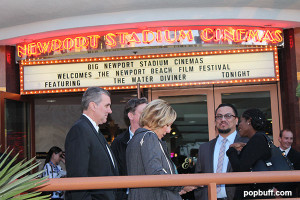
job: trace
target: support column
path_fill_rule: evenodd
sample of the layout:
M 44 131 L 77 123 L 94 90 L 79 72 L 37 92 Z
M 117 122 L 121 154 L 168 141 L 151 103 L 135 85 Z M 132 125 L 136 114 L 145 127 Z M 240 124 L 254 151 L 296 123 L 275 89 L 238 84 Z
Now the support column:
M 0 46 L 0 91 L 4 91 L 5 93 L 6 89 L 6 61 L 5 63 L 6 59 L 6 55 L 5 46 Z
M 297 71 L 296 52 L 297 49 L 299 53 L 300 47 L 298 42 L 296 47 L 296 37 L 299 41 L 299 30 L 289 29 L 284 31 L 284 49 L 280 50 L 280 56 L 279 60 L 280 68 L 280 79 L 281 91 L 282 113 L 283 127 L 291 130 L 294 134 L 294 142 L 293 147 L 300 151 L 300 127 L 299 106 L 299 99 L 296 95 L 296 88 L 298 84 L 297 77 Z
M 11 46 L 0 46 L 0 91 L 15 93 L 19 94 L 20 89 L 19 86 L 19 68 L 15 61 L 15 47 Z

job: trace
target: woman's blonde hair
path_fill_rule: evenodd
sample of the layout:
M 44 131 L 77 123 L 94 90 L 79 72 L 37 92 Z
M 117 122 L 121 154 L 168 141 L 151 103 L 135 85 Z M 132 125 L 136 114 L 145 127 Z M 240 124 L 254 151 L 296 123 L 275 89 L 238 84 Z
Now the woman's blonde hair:
M 155 129 L 164 127 L 165 125 L 169 125 L 173 123 L 176 119 L 177 115 L 174 109 L 165 101 L 161 99 L 157 99 L 152 101 L 145 107 L 140 117 L 139 123 L 141 127 L 148 126 L 151 130 L 155 130 Z

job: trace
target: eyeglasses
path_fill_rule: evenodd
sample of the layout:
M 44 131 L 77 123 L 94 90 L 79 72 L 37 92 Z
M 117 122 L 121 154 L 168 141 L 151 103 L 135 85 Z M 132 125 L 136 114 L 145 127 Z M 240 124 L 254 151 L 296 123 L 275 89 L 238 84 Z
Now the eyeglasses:
M 217 120 L 222 120 L 223 118 L 223 117 L 227 120 L 233 119 L 231 118 L 234 117 L 235 118 L 237 116 L 230 114 L 226 114 L 224 115 L 216 115 L 215 118 Z

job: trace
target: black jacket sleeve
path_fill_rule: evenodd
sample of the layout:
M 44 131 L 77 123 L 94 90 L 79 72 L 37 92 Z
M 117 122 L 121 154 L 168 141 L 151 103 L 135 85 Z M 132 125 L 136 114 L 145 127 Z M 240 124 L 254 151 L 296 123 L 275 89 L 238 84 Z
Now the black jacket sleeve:
M 257 132 L 249 141 L 243 148 L 239 155 L 238 156 L 238 151 L 234 148 L 232 147 L 228 149 L 226 153 L 228 157 L 234 172 L 244 172 L 251 171 L 251 169 L 255 164 L 258 160 L 263 159 L 263 160 L 268 159 L 271 155 L 271 151 L 268 145 L 267 141 L 262 132 Z

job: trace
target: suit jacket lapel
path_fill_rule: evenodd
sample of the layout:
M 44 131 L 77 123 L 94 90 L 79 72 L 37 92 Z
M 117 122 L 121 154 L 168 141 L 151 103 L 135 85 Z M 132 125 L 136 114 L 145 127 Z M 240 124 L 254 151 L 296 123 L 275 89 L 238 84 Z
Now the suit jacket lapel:
M 109 158 L 112 170 L 117 174 L 118 174 L 118 170 L 116 165 L 116 163 L 117 165 L 116 160 L 113 155 L 112 151 L 110 149 L 113 159 L 114 159 L 115 167 L 114 166 L 111 159 L 110 155 L 107 149 L 107 148 L 108 147 L 109 149 L 109 144 L 108 146 L 106 140 L 105 138 L 101 132 L 99 128 L 99 134 L 96 130 L 93 125 L 88 118 L 87 118 L 83 115 L 82 114 L 81 118 L 87 121 L 88 124 L 93 131 L 93 132 L 102 146 L 108 157 Z M 106 144 L 107 146 L 106 148 Z M 101 138 L 102 137 L 104 138 Z
M 102 136 L 98 133 L 93 125 L 88 118 L 86 118 L 83 114 L 82 117 L 88 124 L 93 131 L 94 135 L 96 136 L 100 143 L 103 147 L 107 153 L 108 154 L 106 147 L 106 143 L 102 141 L 104 140 L 103 139 L 99 137 L 104 137 L 102 134 Z
M 208 162 L 210 166 L 209 167 L 208 169 L 211 169 L 211 173 L 214 173 L 214 161 L 213 163 L 214 159 L 214 151 L 216 143 L 218 136 L 214 139 L 213 139 L 211 143 L 210 144 L 208 155 L 210 155 L 209 158 L 209 162 Z
M 110 161 L 111 167 L 115 174 L 116 175 L 118 175 L 119 174 L 118 169 L 117 163 L 112 151 L 110 148 L 110 147 L 107 142 L 104 136 L 101 132 L 99 128 L 99 132 L 98 134 L 95 130 L 98 139 L 102 145 Z M 109 148 L 110 154 L 108 151 Z M 113 158 L 113 163 L 112 161 Z

